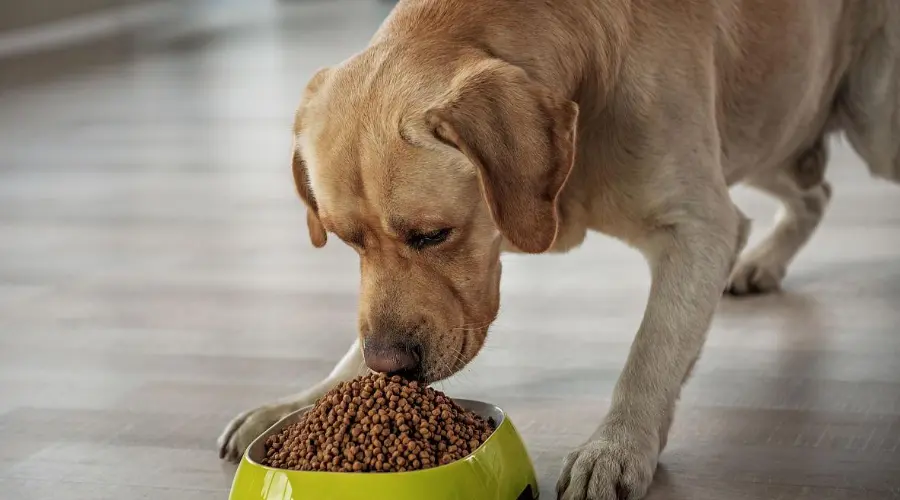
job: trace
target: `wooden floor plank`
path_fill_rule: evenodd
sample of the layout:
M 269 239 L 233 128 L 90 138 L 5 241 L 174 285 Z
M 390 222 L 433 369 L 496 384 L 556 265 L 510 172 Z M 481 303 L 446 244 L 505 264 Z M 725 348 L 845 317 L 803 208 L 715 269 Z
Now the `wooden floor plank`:
M 359 0 L 286 5 L 277 17 L 240 19 L 137 49 L 124 61 L 90 67 L 0 93 L 0 444 L 0 498 L 108 499 L 133 498 L 223 499 L 234 469 L 218 460 L 213 440 L 233 413 L 301 388 L 324 376 L 355 336 L 358 265 L 353 251 L 335 244 L 314 251 L 307 240 L 303 207 L 296 198 L 285 157 L 293 111 L 303 85 L 316 68 L 338 61 L 362 47 L 385 13 L 385 5 Z M 836 144 L 830 174 L 836 196 L 821 228 L 790 270 L 783 293 L 770 297 L 722 302 L 703 356 L 686 390 L 650 499 L 884 499 L 900 497 L 900 189 L 869 178 L 858 157 L 843 142 Z M 618 242 L 592 235 L 583 247 L 564 257 L 505 257 L 502 313 L 481 356 L 462 373 L 438 386 L 453 395 L 486 399 L 506 408 L 524 436 L 537 468 L 544 498 L 551 498 L 562 457 L 590 434 L 602 416 L 643 311 L 650 276 L 641 257 Z M 755 221 L 754 242 L 769 229 L 776 206 L 758 195 L 738 187 L 734 199 Z

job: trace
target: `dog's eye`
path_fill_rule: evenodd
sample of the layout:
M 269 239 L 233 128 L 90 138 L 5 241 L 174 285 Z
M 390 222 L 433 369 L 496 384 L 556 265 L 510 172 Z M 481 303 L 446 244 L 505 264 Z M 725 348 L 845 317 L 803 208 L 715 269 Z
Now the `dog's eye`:
M 414 249 L 419 250 L 431 246 L 437 245 L 444 242 L 449 236 L 452 230 L 448 228 L 443 228 L 432 232 L 424 233 L 413 232 L 409 234 L 406 240 L 407 245 Z

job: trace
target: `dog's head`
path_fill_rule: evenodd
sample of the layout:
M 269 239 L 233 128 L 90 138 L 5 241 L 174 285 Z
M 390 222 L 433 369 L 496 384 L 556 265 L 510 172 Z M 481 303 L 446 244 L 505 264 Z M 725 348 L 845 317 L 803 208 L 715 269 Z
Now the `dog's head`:
M 322 70 L 311 79 L 295 117 L 293 172 L 298 191 L 308 208 L 308 230 L 314 246 L 322 247 L 330 232 L 357 251 L 361 259 L 360 333 L 366 362 L 371 369 L 431 381 L 448 377 L 463 368 L 480 350 L 499 308 L 500 252 L 504 242 L 520 252 L 540 253 L 553 246 L 558 229 L 557 199 L 573 166 L 577 105 L 534 84 L 520 68 L 490 58 L 448 61 L 417 59 L 370 49 L 336 68 Z

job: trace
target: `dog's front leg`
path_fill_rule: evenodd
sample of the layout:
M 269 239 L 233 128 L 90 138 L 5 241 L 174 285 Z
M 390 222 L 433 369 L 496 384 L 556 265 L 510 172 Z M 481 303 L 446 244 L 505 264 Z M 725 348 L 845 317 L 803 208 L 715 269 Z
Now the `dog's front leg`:
M 557 488 L 562 500 L 637 500 L 645 495 L 654 475 L 659 454 L 665 445 L 673 411 L 683 383 L 699 355 L 739 243 L 740 217 L 728 198 L 726 189 L 722 186 L 707 198 L 715 200 L 699 210 L 702 214 L 676 223 L 661 226 L 639 245 L 649 261 L 652 272 L 652 284 L 648 303 L 642 323 L 634 341 L 625 367 L 615 388 L 609 413 L 589 442 L 570 454 L 565 460 Z
M 239 460 L 248 446 L 259 436 L 283 417 L 299 409 L 311 405 L 328 391 L 340 383 L 368 372 L 360 346 L 360 342 L 357 339 L 327 377 L 314 386 L 300 393 L 283 398 L 273 403 L 243 412 L 230 421 L 220 436 L 217 443 L 220 451 L 220 457 L 232 461 Z

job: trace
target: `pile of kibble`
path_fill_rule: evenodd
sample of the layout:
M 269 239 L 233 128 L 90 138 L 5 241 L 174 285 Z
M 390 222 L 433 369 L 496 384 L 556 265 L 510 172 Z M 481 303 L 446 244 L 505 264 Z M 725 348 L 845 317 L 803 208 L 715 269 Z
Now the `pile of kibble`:
M 480 446 L 492 433 L 496 424 L 462 408 L 442 393 L 413 381 L 407 381 L 398 376 L 388 377 L 383 374 L 373 374 L 343 383 L 326 394 L 297 422 L 266 439 L 266 455 L 262 465 L 291 470 L 347 472 L 398 472 L 418 470 L 446 464 L 464 458 Z

